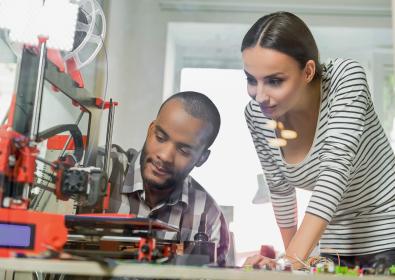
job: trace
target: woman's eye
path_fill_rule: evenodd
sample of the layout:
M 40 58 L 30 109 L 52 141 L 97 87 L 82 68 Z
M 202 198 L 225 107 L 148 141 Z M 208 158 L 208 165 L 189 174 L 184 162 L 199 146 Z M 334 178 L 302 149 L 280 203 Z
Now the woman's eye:
M 255 79 L 249 77 L 245 78 L 247 79 L 247 83 L 251 85 L 256 85 L 257 83 Z
M 282 79 L 274 78 L 276 79 L 271 79 L 267 80 L 267 83 L 271 86 L 277 87 L 281 85 L 283 81 Z

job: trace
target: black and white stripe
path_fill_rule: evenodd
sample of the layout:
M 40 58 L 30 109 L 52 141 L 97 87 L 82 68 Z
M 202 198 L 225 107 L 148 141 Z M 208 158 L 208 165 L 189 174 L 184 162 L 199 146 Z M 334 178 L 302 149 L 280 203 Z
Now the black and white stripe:
M 264 127 L 268 118 L 261 112 L 258 104 L 253 100 L 246 106 L 245 117 L 271 192 L 272 203 L 279 227 L 290 227 L 297 224 L 297 217 L 295 187 L 313 191 L 307 212 L 325 219 L 329 224 L 320 242 L 321 251 L 327 253 L 337 253 L 344 255 L 369 254 L 395 248 L 395 157 L 387 138 L 375 112 L 367 84 L 364 70 L 357 62 L 345 59 L 336 59 L 325 65 L 322 79 L 320 112 L 314 141 L 310 152 L 302 162 L 297 164 L 289 164 L 284 161 L 280 149 L 268 145 L 268 139 L 276 137 L 275 132 Z

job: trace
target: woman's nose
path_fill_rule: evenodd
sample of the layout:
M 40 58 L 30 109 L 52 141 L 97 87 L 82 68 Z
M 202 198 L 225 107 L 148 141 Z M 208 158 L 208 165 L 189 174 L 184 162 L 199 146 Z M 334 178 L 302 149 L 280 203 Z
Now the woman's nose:
M 260 83 L 257 84 L 255 100 L 259 103 L 261 104 L 263 103 L 267 103 L 269 102 L 269 98 L 265 92 L 263 85 Z

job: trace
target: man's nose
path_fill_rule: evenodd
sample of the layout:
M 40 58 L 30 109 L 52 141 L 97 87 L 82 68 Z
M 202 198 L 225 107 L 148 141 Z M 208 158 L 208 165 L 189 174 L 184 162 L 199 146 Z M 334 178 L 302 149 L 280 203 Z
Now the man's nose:
M 161 161 L 168 163 L 172 163 L 174 159 L 175 150 L 173 145 L 170 143 L 166 143 L 162 145 L 161 144 L 161 149 L 159 150 L 158 157 L 159 157 Z

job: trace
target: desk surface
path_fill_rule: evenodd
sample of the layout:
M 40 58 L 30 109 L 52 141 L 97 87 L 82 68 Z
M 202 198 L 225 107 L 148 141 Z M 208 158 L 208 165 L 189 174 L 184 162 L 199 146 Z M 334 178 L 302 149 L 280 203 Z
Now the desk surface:
M 120 276 L 156 278 L 177 279 L 194 279 L 233 280 L 237 279 L 254 280 L 259 279 L 282 280 L 301 279 L 346 280 L 357 279 L 358 277 L 327 275 L 315 275 L 296 273 L 262 271 L 256 270 L 212 268 L 191 267 L 181 266 L 140 264 L 132 263 L 121 263 L 111 268 L 92 261 L 71 261 L 49 260 L 27 259 L 5 259 L 0 258 L 0 270 L 9 270 L 21 272 L 29 272 L 36 271 L 44 273 L 51 273 L 81 275 L 100 276 Z M 367 276 L 363 279 L 395 280 L 395 277 L 387 276 L 377 277 L 379 276 Z

